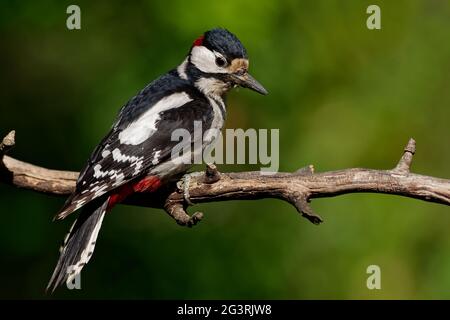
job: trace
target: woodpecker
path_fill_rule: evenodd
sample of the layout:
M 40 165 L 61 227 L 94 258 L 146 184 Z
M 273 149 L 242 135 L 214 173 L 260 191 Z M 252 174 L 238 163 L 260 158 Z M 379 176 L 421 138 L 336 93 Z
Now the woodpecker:
M 63 242 L 58 262 L 47 287 L 53 291 L 62 283 L 71 281 L 89 261 L 93 253 L 98 235 L 104 216 L 116 205 L 132 194 L 138 192 L 153 192 L 175 177 L 186 172 L 190 166 L 188 161 L 179 161 L 183 157 L 192 158 L 194 153 L 199 152 L 212 145 L 216 137 L 203 138 L 200 144 L 196 143 L 194 135 L 194 122 L 201 122 L 203 129 L 209 129 L 217 135 L 223 127 L 226 116 L 225 94 L 231 89 L 238 86 L 248 88 L 264 95 L 268 92 L 248 72 L 249 63 L 246 50 L 238 38 L 226 29 L 217 28 L 206 32 L 194 41 L 184 61 L 176 68 L 163 75 L 149 84 L 121 108 L 111 129 L 94 150 L 77 180 L 75 191 L 67 200 L 55 219 L 63 219 L 80 208 L 80 213 Z M 179 141 L 172 141 L 171 132 L 181 128 L 189 131 L 192 137 L 191 144 L 200 145 L 202 150 L 194 150 L 178 156 L 178 159 L 173 159 L 172 150 Z

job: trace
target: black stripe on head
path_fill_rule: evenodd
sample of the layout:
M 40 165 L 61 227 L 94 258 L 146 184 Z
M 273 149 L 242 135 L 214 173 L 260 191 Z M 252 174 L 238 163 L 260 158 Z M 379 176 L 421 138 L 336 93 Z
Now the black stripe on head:
M 211 50 L 217 51 L 226 57 L 230 61 L 236 58 L 247 58 L 247 54 L 246 50 L 238 38 L 228 30 L 220 28 L 216 28 L 206 32 L 203 40 L 201 44 Z

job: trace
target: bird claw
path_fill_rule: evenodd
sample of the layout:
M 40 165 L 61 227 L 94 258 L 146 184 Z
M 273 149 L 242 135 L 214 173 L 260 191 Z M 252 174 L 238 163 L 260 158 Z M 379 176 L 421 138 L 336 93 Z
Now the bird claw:
M 177 182 L 177 188 L 181 191 L 183 192 L 183 196 L 185 201 L 188 205 L 194 205 L 190 198 L 189 189 L 190 184 L 192 177 L 196 177 L 201 175 L 203 173 L 199 172 L 195 172 L 193 173 L 185 174 L 180 181 Z

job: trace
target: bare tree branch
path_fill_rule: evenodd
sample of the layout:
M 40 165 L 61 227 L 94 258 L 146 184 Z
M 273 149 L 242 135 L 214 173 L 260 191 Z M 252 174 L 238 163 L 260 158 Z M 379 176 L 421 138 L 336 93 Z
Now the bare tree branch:
M 209 165 L 205 172 L 192 177 L 188 188 L 190 199 L 193 203 L 200 203 L 233 200 L 250 200 L 268 198 L 280 199 L 292 204 L 303 216 L 315 224 L 319 224 L 323 220 L 314 213 L 309 203 L 311 199 L 336 196 L 341 194 L 366 192 L 398 195 L 446 205 L 450 205 L 450 180 L 410 173 L 410 168 L 415 149 L 415 141 L 410 139 L 399 162 L 393 170 L 380 170 L 356 168 L 327 172 L 315 173 L 312 165 L 292 173 L 278 173 L 271 175 L 262 175 L 258 172 L 224 173 L 219 173 L 214 165 Z M 0 181 L 22 188 L 44 193 L 58 195 L 67 195 L 74 191 L 78 172 L 52 170 L 36 166 L 4 155 L 14 144 L 14 134 L 10 133 L 3 141 L 0 146 L 0 156 L 2 160 L 0 168 Z M 190 216 L 185 212 L 188 205 L 182 191 L 178 189 L 175 183 L 171 183 L 155 193 L 149 194 L 135 194 L 125 201 L 126 204 L 164 209 L 179 225 L 192 226 L 202 219 L 203 213 L 197 212 Z

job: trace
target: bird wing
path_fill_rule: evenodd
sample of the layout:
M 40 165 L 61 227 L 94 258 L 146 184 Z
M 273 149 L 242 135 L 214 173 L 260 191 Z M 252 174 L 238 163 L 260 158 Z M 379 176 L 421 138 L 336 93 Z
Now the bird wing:
M 194 134 L 194 121 L 200 121 L 204 127 L 208 128 L 212 121 L 214 116 L 210 106 L 206 99 L 194 98 L 185 91 L 168 94 L 150 106 L 143 106 L 142 103 L 149 103 L 146 99 L 133 107 L 123 108 L 114 127 L 95 149 L 77 180 L 76 191 L 71 195 L 57 215 L 56 219 L 61 219 L 93 200 L 133 180 L 146 175 L 153 167 L 170 160 L 172 149 L 181 141 L 172 139 L 172 132 L 176 129 L 184 129 L 190 134 L 189 149 L 194 143 L 194 139 L 198 139 Z M 134 117 L 129 116 L 134 112 Z

